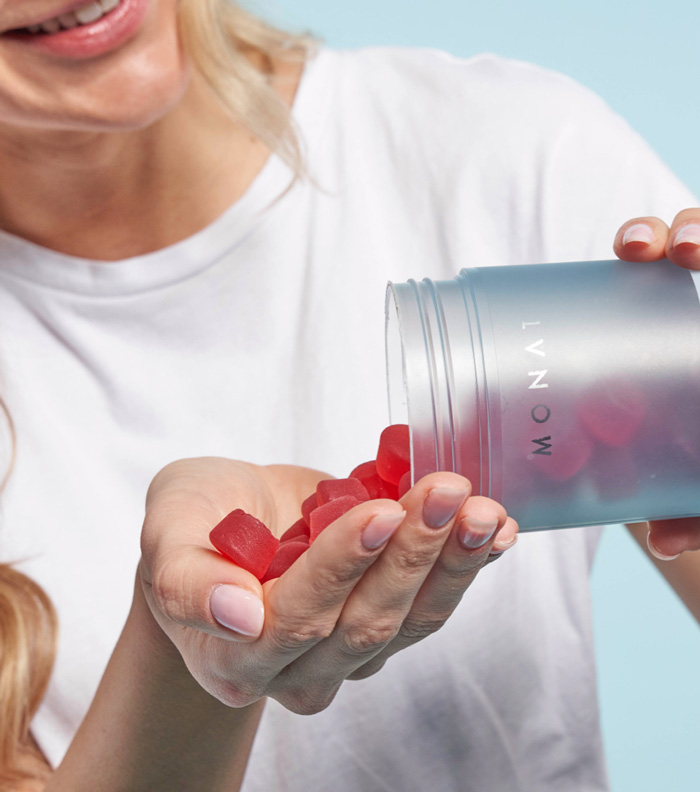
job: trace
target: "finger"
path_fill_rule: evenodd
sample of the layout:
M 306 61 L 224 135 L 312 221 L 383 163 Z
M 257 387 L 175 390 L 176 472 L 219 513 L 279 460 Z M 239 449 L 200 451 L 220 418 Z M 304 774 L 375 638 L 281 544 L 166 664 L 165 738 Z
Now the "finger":
M 633 262 L 648 262 L 663 259 L 666 255 L 666 246 L 669 234 L 669 228 L 663 221 L 655 217 L 642 217 L 632 219 L 623 224 L 616 234 L 613 245 L 614 252 L 621 260 Z
M 153 480 L 148 490 L 146 512 L 141 537 L 142 560 L 140 570 L 146 597 L 160 625 L 178 646 L 183 628 L 191 628 L 228 640 L 251 641 L 260 634 L 264 617 L 261 586 L 255 577 L 215 552 L 209 542 L 209 532 L 232 508 L 241 507 L 267 521 L 274 521 L 270 494 L 254 466 L 216 458 L 178 460 L 162 469 Z
M 457 605 L 485 561 L 497 537 L 507 521 L 507 515 L 503 506 L 488 498 L 481 496 L 472 496 L 462 506 L 455 522 L 455 527 L 448 538 L 437 560 L 413 601 L 410 611 L 400 631 L 409 641 L 412 637 L 430 633 L 429 626 L 443 623 Z
M 215 551 L 193 545 L 183 547 L 158 560 L 153 569 L 146 569 L 142 561 L 140 568 L 144 593 L 158 623 L 179 647 L 182 628 L 191 628 L 228 641 L 253 641 L 260 635 L 264 621 L 264 607 L 260 583 L 252 574 L 226 559 Z
M 480 570 L 488 560 L 497 539 L 503 548 L 498 550 L 499 555 L 516 543 L 518 526 L 516 522 L 507 516 L 504 507 L 487 497 L 474 496 L 468 499 L 460 511 L 452 531 L 438 559 L 418 592 L 406 617 L 395 638 L 378 654 L 352 674 L 351 678 L 358 679 L 371 675 L 380 669 L 389 657 L 437 631 L 452 614 Z
M 375 500 L 356 506 L 325 529 L 306 552 L 279 578 L 265 585 L 266 621 L 262 635 L 248 661 L 251 673 L 271 679 L 284 668 L 332 633 L 348 597 L 363 576 L 381 554 L 387 542 L 405 518 L 405 511 L 399 503 L 386 500 Z
M 700 518 L 693 517 L 670 520 L 650 521 L 647 543 L 650 552 L 659 560 L 672 560 L 683 552 L 700 550 Z
M 682 210 L 674 219 L 666 245 L 665 255 L 676 264 L 689 269 L 700 270 L 700 208 Z
M 503 556 L 505 551 L 517 544 L 519 527 L 516 521 L 512 518 L 508 517 L 501 531 L 499 531 L 496 542 L 492 546 L 484 566 L 489 565 Z
M 298 660 L 286 670 L 294 673 L 302 688 L 334 691 L 343 679 L 383 649 L 399 632 L 418 592 L 431 571 L 452 531 L 456 517 L 470 490 L 469 481 L 455 474 L 439 473 L 422 478 L 400 501 L 406 509 L 406 517 L 380 556 L 353 590 L 329 639 Z
M 508 517 L 500 531 L 499 531 L 491 548 L 490 555 L 501 554 L 515 545 L 518 539 L 519 531 L 519 527 L 516 521 L 512 518 Z

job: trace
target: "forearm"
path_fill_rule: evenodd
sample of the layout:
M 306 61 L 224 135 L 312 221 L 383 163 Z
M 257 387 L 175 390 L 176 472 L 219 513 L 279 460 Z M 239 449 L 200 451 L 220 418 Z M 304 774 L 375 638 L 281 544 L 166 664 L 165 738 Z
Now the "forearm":
M 682 553 L 679 557 L 671 561 L 661 561 L 653 556 L 649 551 L 646 540 L 648 528 L 645 523 L 627 525 L 628 530 L 648 557 L 668 582 L 696 620 L 700 623 L 700 551 Z
M 103 677 L 92 706 L 61 765 L 55 772 L 46 788 L 46 792 L 162 792 L 182 791 L 232 792 L 240 787 L 262 708 L 262 702 L 240 709 L 229 709 L 204 691 L 190 675 L 177 651 L 155 622 L 137 584 L 133 605 L 124 629 Z

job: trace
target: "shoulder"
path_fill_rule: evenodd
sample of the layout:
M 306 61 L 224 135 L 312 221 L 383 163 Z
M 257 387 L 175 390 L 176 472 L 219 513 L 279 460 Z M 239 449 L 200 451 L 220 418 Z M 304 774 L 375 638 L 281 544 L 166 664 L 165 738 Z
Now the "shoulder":
M 552 159 L 563 158 L 575 171 L 599 164 L 607 171 L 609 160 L 626 150 L 635 150 L 643 160 L 650 151 L 625 120 L 610 109 L 606 102 L 592 91 L 567 76 L 539 66 L 486 53 L 463 59 L 434 49 L 383 47 L 346 51 L 324 50 L 332 120 L 343 156 L 356 157 L 360 151 L 372 161 L 394 162 L 415 177 L 424 177 L 449 184 L 469 173 L 510 181 L 545 174 Z
M 349 51 L 329 51 L 336 64 L 339 96 L 346 102 L 372 109 L 379 115 L 397 122 L 409 120 L 435 128 L 436 122 L 453 125 L 462 124 L 466 133 L 469 129 L 500 126 L 512 134 L 524 132 L 523 123 L 541 130 L 549 124 L 559 126 L 569 118 L 581 118 L 611 115 L 611 111 L 603 100 L 593 92 L 567 76 L 533 64 L 486 53 L 463 59 L 438 50 L 422 48 L 375 47 Z

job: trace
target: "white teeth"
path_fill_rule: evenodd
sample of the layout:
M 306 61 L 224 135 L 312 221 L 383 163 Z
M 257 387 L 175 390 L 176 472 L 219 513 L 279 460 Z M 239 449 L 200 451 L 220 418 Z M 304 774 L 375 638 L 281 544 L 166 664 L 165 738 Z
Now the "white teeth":
M 61 25 L 58 19 L 51 19 L 44 22 L 40 23 L 40 29 L 47 33 L 54 33 L 61 29 Z
M 29 26 L 25 30 L 31 33 L 55 33 L 62 29 L 71 29 L 77 26 L 91 23 L 97 20 L 114 9 L 120 4 L 121 0 L 93 0 L 82 7 L 41 23 Z
M 74 12 L 76 17 L 83 25 L 95 21 L 104 15 L 104 11 L 98 2 L 93 2 L 86 6 L 79 9 Z
M 59 22 L 64 29 L 71 29 L 79 24 L 78 20 L 73 12 L 69 12 L 58 17 Z

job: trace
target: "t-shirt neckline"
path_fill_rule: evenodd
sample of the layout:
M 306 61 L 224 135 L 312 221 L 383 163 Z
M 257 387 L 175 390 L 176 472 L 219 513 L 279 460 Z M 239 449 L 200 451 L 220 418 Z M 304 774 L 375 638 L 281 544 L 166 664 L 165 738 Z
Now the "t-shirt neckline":
M 211 265 L 240 244 L 265 218 L 267 211 L 292 183 L 292 170 L 276 155 L 272 154 L 243 195 L 207 226 L 187 238 L 159 250 L 117 261 L 94 260 L 61 253 L 0 230 L 0 278 L 20 279 L 50 288 L 87 295 L 106 296 L 120 296 L 138 293 L 169 285 L 188 278 Z M 331 53 L 321 47 L 306 63 L 292 107 L 292 117 L 304 151 L 311 151 L 323 129 L 332 67 Z M 290 193 L 300 186 L 294 185 Z

